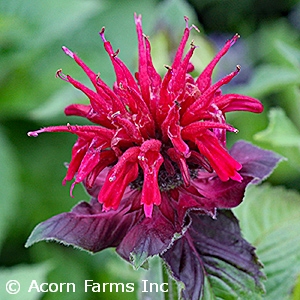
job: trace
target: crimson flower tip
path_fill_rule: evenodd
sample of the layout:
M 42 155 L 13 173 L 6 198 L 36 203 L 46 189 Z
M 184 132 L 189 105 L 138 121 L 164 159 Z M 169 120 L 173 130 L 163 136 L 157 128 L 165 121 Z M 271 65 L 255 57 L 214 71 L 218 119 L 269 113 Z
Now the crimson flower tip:
M 29 132 L 26 134 L 30 137 L 37 137 L 38 135 L 39 134 L 35 131 L 31 131 L 33 132 Z
M 141 26 L 142 16 L 141 14 L 134 13 L 134 17 L 135 23 L 136 25 L 140 24 Z
M 64 46 L 62 46 L 62 50 L 63 50 L 65 54 L 74 59 L 74 54 L 71 50 Z

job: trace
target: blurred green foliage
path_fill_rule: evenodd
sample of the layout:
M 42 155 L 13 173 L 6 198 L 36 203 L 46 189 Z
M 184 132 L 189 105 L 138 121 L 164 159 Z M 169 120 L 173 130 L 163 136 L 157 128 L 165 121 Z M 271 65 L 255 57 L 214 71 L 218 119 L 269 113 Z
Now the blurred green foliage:
M 35 279 L 47 278 L 47 282 L 76 282 L 76 299 L 138 299 L 137 294 L 85 293 L 83 283 L 87 278 L 99 282 L 134 282 L 138 284 L 146 272 L 142 270 L 137 271 L 117 257 L 110 249 L 94 256 L 55 244 L 40 243 L 29 249 L 24 248 L 25 241 L 36 224 L 60 212 L 68 211 L 80 200 L 89 198 L 79 186 L 74 191 L 75 199 L 69 197 L 69 186 L 60 185 L 65 173 L 64 162 L 68 162 L 75 137 L 67 134 L 41 135 L 38 139 L 28 138 L 26 132 L 49 125 L 84 122 L 76 117 L 66 118 L 63 114 L 64 107 L 71 103 L 87 103 L 87 99 L 69 85 L 54 76 L 57 69 L 62 68 L 64 72 L 89 85 L 88 81 L 78 66 L 61 51 L 61 46 L 65 45 L 77 53 L 96 72 L 100 71 L 103 79 L 111 85 L 114 80 L 113 71 L 98 34 L 102 26 L 106 26 L 106 35 L 115 49 L 120 48 L 120 56 L 132 71 L 136 70 L 137 45 L 133 16 L 133 12 L 142 13 L 144 30 L 150 37 L 157 68 L 163 73 L 163 64 L 170 64 L 171 58 L 168 53 L 173 54 L 185 25 L 182 16 L 187 15 L 201 30 L 200 34 L 193 32 L 194 43 L 199 46 L 193 59 L 197 72 L 200 72 L 218 49 L 214 34 L 221 36 L 225 40 L 237 31 L 243 37 L 221 62 L 216 75 L 233 70 L 236 64 L 240 64 L 247 74 L 247 80 L 237 85 L 232 82 L 229 87 L 230 91 L 242 93 L 259 98 L 264 103 L 265 111 L 262 115 L 243 113 L 232 113 L 227 120 L 241 131 L 237 136 L 229 135 L 229 146 L 237 139 L 246 139 L 266 148 L 275 150 L 288 158 L 269 179 L 273 185 L 282 185 L 300 191 L 300 117 L 300 5 L 298 1 L 212 0 L 201 1 L 167 0 L 130 0 L 122 2 L 115 0 L 66 0 L 40 1 L 0 0 L 0 204 L 0 263 L 3 268 L 0 272 L 0 292 L 4 290 L 6 278 L 16 279 L 24 277 Z M 74 293 L 64 293 L 27 294 L 21 299 L 74 299 Z M 242 43 L 240 56 L 233 49 Z M 292 294 L 294 280 L 287 291 Z M 299 295 L 299 280 L 294 295 Z M 261 212 L 257 220 L 266 218 Z M 298 269 L 293 271 L 294 276 L 300 273 Z M 11 299 L 7 294 L 0 299 Z M 248 214 L 245 219 L 252 217 Z

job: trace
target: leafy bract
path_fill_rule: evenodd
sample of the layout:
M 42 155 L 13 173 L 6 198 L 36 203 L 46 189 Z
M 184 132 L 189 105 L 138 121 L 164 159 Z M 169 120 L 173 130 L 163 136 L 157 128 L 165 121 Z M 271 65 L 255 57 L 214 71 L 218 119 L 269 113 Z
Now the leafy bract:
M 217 214 L 217 218 L 213 219 L 210 217 L 196 212 L 190 213 L 191 221 L 191 225 L 182 238 L 176 241 L 173 245 L 162 257 L 169 267 L 172 275 L 175 279 L 184 283 L 185 287 L 182 291 L 182 296 L 184 299 L 197 300 L 202 298 L 204 282 L 206 282 L 205 291 L 210 290 L 211 299 L 260 299 L 263 292 L 263 287 L 260 281 L 264 276 L 260 270 L 261 266 L 254 252 L 254 248 L 246 241 L 242 238 L 238 222 L 231 211 L 227 210 L 220 210 Z
M 173 237 L 176 232 L 176 226 L 166 218 L 159 212 L 157 210 L 151 218 L 145 218 L 140 222 L 137 223 L 124 238 L 120 244 L 117 249 L 118 254 L 124 258 L 131 261 L 136 268 L 138 268 L 144 264 L 147 259 L 151 256 L 157 255 L 163 252 L 167 249 L 171 242 Z
M 277 154 L 272 151 L 265 150 L 255 146 L 250 143 L 243 141 L 237 141 L 233 146 L 230 152 L 233 157 L 243 165 L 243 169 L 239 172 L 244 176 L 248 176 L 253 178 L 252 183 L 258 184 L 267 178 L 284 158 L 278 154 Z
M 121 241 L 132 226 L 136 217 L 137 212 L 127 213 L 130 208 L 121 206 L 118 210 L 104 213 L 102 210 L 102 206 L 96 199 L 92 198 L 91 203 L 81 202 L 73 208 L 71 212 L 59 214 L 37 225 L 28 239 L 25 246 L 28 247 L 37 242 L 43 240 L 52 240 L 61 242 L 67 245 L 72 245 L 91 252 L 97 252 L 109 247 L 117 247 Z

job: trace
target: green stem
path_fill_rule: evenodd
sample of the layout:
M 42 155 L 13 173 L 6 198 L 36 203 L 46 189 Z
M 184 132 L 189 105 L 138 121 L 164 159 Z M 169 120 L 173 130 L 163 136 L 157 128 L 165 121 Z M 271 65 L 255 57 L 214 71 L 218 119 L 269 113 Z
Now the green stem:
M 164 263 L 161 263 L 162 267 L 162 271 L 164 282 L 168 282 L 168 291 L 165 295 L 165 300 L 174 300 L 179 299 L 179 295 L 178 286 L 175 281 L 174 281 L 170 275 L 166 266 Z
M 137 299 L 144 300 L 148 299 L 163 300 L 174 300 L 178 299 L 178 287 L 174 280 L 169 276 L 168 271 L 161 258 L 159 257 L 153 257 L 149 262 L 149 270 L 145 272 L 143 277 L 141 278 L 139 292 L 139 298 Z

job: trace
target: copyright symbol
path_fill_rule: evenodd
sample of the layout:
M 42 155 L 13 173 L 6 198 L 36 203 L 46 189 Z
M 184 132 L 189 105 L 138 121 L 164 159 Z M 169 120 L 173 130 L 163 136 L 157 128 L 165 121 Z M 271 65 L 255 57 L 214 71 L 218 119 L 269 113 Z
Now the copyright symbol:
M 16 280 L 9 280 L 6 284 L 6 289 L 7 293 L 12 294 L 17 294 L 20 290 L 20 283 Z

